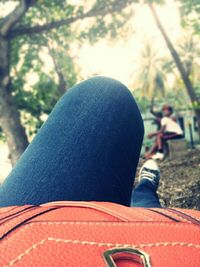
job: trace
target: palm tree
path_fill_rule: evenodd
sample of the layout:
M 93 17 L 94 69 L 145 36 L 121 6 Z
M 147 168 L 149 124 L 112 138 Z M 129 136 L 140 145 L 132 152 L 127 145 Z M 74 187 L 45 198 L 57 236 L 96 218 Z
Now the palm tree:
M 169 50 L 178 70 L 183 81 L 188 94 L 193 105 L 195 107 L 194 110 L 197 118 L 198 126 L 199 138 L 200 136 L 200 99 L 197 93 L 196 92 L 192 82 L 186 70 L 183 62 L 175 47 L 169 37 L 161 22 L 161 21 L 152 2 L 154 2 L 151 0 L 146 0 L 147 3 L 155 20 L 156 24 L 164 39 Z
M 141 97 L 144 97 L 153 102 L 155 97 L 164 97 L 165 93 L 166 85 L 166 78 L 164 74 L 163 69 L 164 60 L 158 53 L 156 49 L 151 46 L 149 42 L 147 42 L 144 46 L 144 47 L 139 58 L 138 63 L 139 66 L 134 75 L 134 86 L 135 88 L 139 88 L 141 91 Z

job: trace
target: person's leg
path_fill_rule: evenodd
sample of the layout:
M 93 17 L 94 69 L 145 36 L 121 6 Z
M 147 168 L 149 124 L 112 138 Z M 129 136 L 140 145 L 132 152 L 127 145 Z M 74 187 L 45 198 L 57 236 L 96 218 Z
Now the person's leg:
M 145 163 L 142 167 L 140 172 L 139 183 L 133 191 L 132 193 L 131 206 L 135 207 L 156 208 L 161 208 L 161 206 L 158 195 L 157 194 L 157 190 L 159 185 L 160 173 L 159 169 L 155 161 L 151 160 L 149 160 L 145 162 Z
M 143 137 L 143 122 L 137 106 L 131 94 L 125 86 L 119 82 L 105 77 L 95 77 L 79 84 L 67 92 L 57 104 L 47 120 L 20 159 L 11 173 L 7 178 L 0 189 L 0 206 L 31 204 L 39 204 L 51 201 L 61 200 L 104 201 L 114 202 L 126 205 L 130 205 L 131 192 L 140 153 Z
M 158 152 L 154 155 L 152 157 L 153 159 L 162 160 L 163 160 L 166 155 L 165 151 L 164 151 L 165 149 L 167 140 L 176 139 L 182 138 L 184 136 L 171 132 L 165 132 L 163 133 L 162 133 L 157 136 L 158 148 Z
M 149 151 L 145 154 L 145 158 L 147 159 L 151 158 L 152 155 L 155 154 L 156 150 L 157 152 L 158 146 L 156 140 L 155 140 L 152 146 Z
M 160 152 L 163 152 L 163 133 L 159 133 L 158 135 L 157 133 L 156 140 L 158 148 L 159 153 Z
M 164 133 L 162 138 L 163 140 L 163 142 L 174 139 L 179 139 L 184 138 L 184 136 L 173 132 L 168 132 Z
M 156 137 L 157 149 L 157 153 L 151 156 L 152 159 L 159 160 L 163 160 L 164 158 L 164 146 L 163 137 L 163 133 L 158 133 Z
M 155 208 L 160 208 L 161 206 L 157 193 L 152 185 L 150 181 L 143 179 L 145 180 L 141 180 L 141 181 L 136 187 L 133 191 L 132 196 L 131 202 L 131 206 L 136 207 Z

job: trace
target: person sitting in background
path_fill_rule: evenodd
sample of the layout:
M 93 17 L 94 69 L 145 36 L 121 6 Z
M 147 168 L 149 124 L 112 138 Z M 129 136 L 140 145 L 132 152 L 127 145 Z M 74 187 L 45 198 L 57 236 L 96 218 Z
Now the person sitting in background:
M 177 122 L 176 122 L 174 117 L 172 116 L 173 112 L 173 108 L 169 105 L 165 104 L 162 109 L 163 114 L 163 118 L 161 120 L 161 129 L 156 132 L 150 133 L 147 137 L 150 138 L 157 137 L 155 138 L 155 142 L 153 145 L 154 150 L 152 151 L 152 148 L 146 155 L 146 159 L 151 158 L 161 160 L 164 158 L 164 153 L 163 149 L 164 145 L 164 142 L 171 139 L 176 139 L 183 138 L 183 132 L 181 128 Z M 152 154 L 152 152 L 155 152 L 156 150 L 156 154 Z

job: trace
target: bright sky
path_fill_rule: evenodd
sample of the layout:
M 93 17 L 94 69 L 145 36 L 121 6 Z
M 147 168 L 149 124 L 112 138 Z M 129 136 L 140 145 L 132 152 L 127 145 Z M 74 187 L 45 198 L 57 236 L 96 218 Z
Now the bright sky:
M 131 21 L 134 32 L 127 40 L 118 40 L 115 45 L 111 45 L 105 40 L 100 41 L 92 47 L 90 44 L 84 44 L 78 57 L 78 63 L 81 65 L 83 77 L 91 76 L 91 74 L 99 74 L 109 76 L 117 79 L 123 82 L 127 85 L 131 83 L 134 70 L 137 69 L 138 56 L 141 49 L 143 48 L 144 40 L 149 40 L 152 42 L 152 46 L 157 47 L 161 54 L 169 54 L 168 50 L 162 37 L 148 8 L 143 6 L 137 9 L 134 16 Z M 181 36 L 179 13 L 177 8 L 173 0 L 168 0 L 165 6 L 158 8 L 159 15 L 166 30 L 173 41 L 177 40 Z

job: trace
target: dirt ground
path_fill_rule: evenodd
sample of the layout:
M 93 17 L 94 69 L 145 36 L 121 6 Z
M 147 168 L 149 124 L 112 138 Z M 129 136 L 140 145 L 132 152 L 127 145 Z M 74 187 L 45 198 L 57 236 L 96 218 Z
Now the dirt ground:
M 170 207 L 187 208 L 200 210 L 200 149 L 194 149 L 192 150 L 188 150 L 186 156 L 182 158 L 174 160 L 165 159 L 165 160 L 159 163 L 161 173 L 161 177 L 159 189 L 158 193 L 161 201 L 162 205 L 166 207 Z M 145 160 L 142 158 L 139 163 L 138 170 Z

